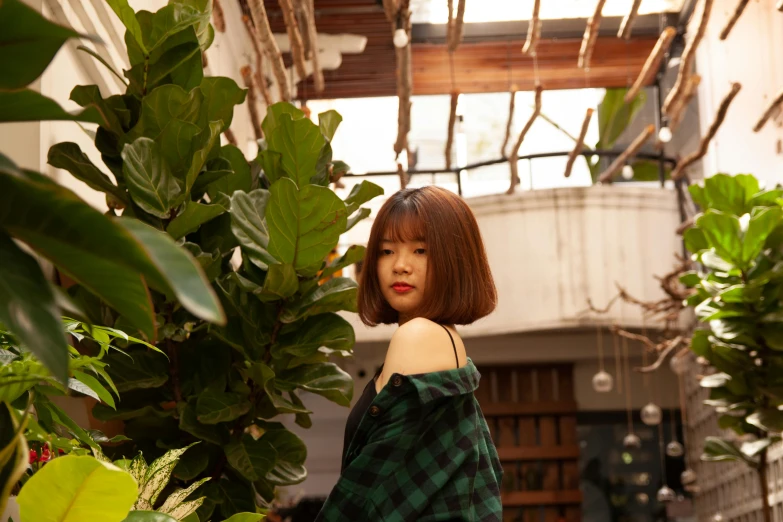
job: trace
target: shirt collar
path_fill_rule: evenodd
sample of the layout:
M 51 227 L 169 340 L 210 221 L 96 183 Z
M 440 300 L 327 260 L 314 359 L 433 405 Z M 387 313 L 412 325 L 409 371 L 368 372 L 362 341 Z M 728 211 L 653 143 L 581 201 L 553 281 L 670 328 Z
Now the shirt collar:
M 474 392 L 479 386 L 480 374 L 469 357 L 465 366 L 449 370 L 403 376 L 403 378 L 408 379 L 415 387 L 419 396 L 421 403 L 426 403 L 444 398 L 469 394 Z

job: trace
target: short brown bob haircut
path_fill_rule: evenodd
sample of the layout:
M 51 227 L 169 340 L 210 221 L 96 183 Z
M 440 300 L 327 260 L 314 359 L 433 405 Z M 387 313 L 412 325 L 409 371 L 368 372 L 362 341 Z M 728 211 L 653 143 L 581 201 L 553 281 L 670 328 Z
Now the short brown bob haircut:
M 388 304 L 380 289 L 377 266 L 382 237 L 396 242 L 409 241 L 423 241 L 427 243 L 427 268 L 425 297 L 415 314 L 441 324 L 470 324 L 491 313 L 496 307 L 497 293 L 478 226 L 472 210 L 459 195 L 436 186 L 400 190 L 392 195 L 380 209 L 373 223 L 359 279 L 358 300 L 358 314 L 363 323 L 369 326 L 398 323 L 399 313 Z

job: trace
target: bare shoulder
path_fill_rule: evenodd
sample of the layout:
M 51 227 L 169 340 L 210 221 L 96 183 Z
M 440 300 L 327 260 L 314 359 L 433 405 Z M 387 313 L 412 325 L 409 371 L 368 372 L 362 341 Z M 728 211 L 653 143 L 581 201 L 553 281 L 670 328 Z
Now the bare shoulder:
M 393 373 L 408 374 L 408 375 L 455 369 L 456 365 L 455 357 L 450 338 L 443 326 L 424 318 L 415 318 L 402 325 L 393 335 L 388 349 L 380 384 L 383 385 Z M 456 344 L 461 367 L 465 362 L 464 348 L 459 337 L 454 332 L 450 331 Z

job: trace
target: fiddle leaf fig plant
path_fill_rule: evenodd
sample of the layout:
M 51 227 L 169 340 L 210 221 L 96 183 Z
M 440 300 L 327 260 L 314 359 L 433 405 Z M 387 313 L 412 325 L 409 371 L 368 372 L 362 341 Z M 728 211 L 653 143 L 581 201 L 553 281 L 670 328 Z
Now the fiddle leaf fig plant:
M 257 157 L 249 163 L 237 147 L 220 143 L 220 134 L 230 127 L 235 107 L 244 102 L 246 93 L 232 79 L 204 77 L 200 57 L 212 41 L 209 0 L 172 0 L 156 13 L 132 10 L 125 0 L 108 0 L 126 28 L 129 64 L 127 93 L 103 99 L 95 86 L 77 86 L 70 95 L 78 104 L 100 106 L 107 116 L 94 135 L 104 166 L 94 165 L 74 143 L 60 143 L 51 148 L 48 160 L 106 195 L 109 212 L 131 234 L 146 240 L 153 263 L 173 262 L 173 256 L 157 244 L 174 244 L 197 260 L 218 298 L 227 320 L 213 322 L 197 300 L 160 284 L 149 295 L 158 335 L 153 348 L 137 344 L 106 355 L 107 371 L 121 397 L 115 408 L 99 403 L 92 411 L 98 420 L 123 422 L 126 441 L 103 449 L 108 458 L 119 459 L 142 452 L 146 459 L 160 458 L 167 450 L 186 451 L 178 460 L 166 460 L 165 472 L 155 478 L 135 477 L 154 490 L 164 477 L 182 495 L 199 499 L 190 505 L 200 520 L 223 520 L 273 500 L 276 487 L 300 483 L 306 476 L 306 447 L 298 436 L 285 427 L 283 415 L 305 428 L 313 425 L 304 395 L 314 394 L 348 407 L 353 393 L 352 379 L 328 358 L 352 353 L 354 330 L 338 312 L 356 312 L 356 281 L 335 273 L 362 259 L 363 247 L 353 247 L 326 265 L 343 232 L 370 213 L 360 206 L 383 192 L 367 180 L 355 186 L 345 201 L 329 188 L 330 174 L 345 165 L 332 159 L 331 141 L 342 118 L 334 110 L 321 114 L 316 124 L 290 103 L 268 106 Z M 108 307 L 83 292 L 75 294 L 84 308 L 97 309 L 111 327 L 138 334 L 129 310 Z M 141 494 L 136 508 L 161 511 L 168 504 L 156 495 Z
M 759 472 L 766 521 L 771 520 L 767 491 L 767 448 L 780 440 L 783 427 L 783 313 L 783 192 L 780 188 L 761 190 L 757 179 L 750 175 L 733 176 L 719 174 L 705 180 L 704 185 L 689 187 L 692 198 L 704 210 L 695 220 L 695 226 L 685 232 L 684 241 L 701 269 L 682 275 L 681 282 L 695 290 L 687 301 L 706 328 L 695 331 L 691 343 L 691 351 L 708 361 L 716 372 L 701 379 L 701 386 L 710 389 L 708 404 L 720 414 L 719 425 L 734 436 L 721 438 L 709 437 L 705 443 L 703 459 L 711 461 L 731 460 L 744 462 Z

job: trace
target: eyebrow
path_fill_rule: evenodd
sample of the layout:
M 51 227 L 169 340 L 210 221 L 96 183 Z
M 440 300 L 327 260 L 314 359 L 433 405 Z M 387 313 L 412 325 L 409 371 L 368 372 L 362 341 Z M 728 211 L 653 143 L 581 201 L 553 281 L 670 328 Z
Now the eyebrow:
M 419 239 L 411 240 L 408 242 L 425 243 L 426 243 L 426 241 L 423 237 Z M 379 241 L 382 243 L 393 243 L 396 242 L 392 240 L 387 238 L 384 238 Z

